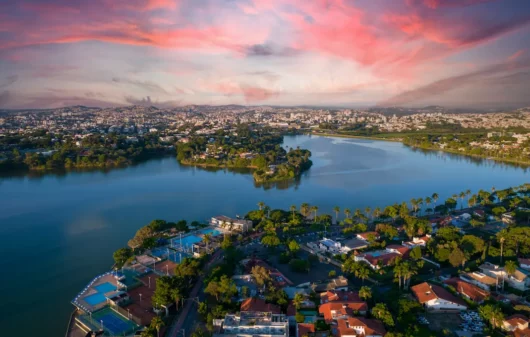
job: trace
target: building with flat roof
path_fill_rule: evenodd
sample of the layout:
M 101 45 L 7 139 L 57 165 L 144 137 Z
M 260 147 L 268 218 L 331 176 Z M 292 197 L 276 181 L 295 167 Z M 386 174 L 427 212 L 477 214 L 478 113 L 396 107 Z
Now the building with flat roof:
M 252 221 L 236 218 L 231 218 L 223 215 L 219 215 L 221 216 L 212 217 L 209 224 L 223 228 L 232 232 L 246 232 L 252 229 L 253 225 Z
M 214 325 L 215 329 L 214 336 L 235 337 L 287 337 L 289 334 L 289 322 L 287 316 L 284 314 L 273 314 L 272 312 L 250 311 L 241 311 L 240 313 L 232 314 L 226 314 L 223 320 L 215 320 Z

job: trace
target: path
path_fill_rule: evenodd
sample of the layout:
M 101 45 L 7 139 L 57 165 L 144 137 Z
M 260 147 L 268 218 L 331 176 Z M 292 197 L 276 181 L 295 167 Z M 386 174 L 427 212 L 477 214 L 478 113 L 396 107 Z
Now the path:
M 195 300 L 188 300 L 179 315 L 179 317 L 176 323 L 172 325 L 166 335 L 169 337 L 177 337 L 177 336 L 184 326 L 189 329 L 189 324 L 185 324 L 189 317 L 190 310 L 197 304 Z M 190 293 L 189 298 L 191 299 L 197 297 L 202 286 L 205 275 L 201 275 Z M 203 270 L 207 270 L 211 264 L 217 260 L 221 256 L 222 250 L 218 250 L 218 251 L 214 253 L 212 257 Z M 188 335 L 192 332 L 188 331 Z M 194 318 L 192 321 L 196 321 Z

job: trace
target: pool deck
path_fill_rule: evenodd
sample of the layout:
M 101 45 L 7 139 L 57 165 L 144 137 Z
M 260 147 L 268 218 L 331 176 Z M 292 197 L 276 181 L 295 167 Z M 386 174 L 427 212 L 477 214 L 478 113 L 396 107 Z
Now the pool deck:
M 111 274 L 105 274 L 97 278 L 79 294 L 76 303 L 85 311 L 93 312 L 101 308 L 107 304 L 106 300 L 102 302 L 96 304 L 92 304 L 86 301 L 86 298 L 98 294 L 102 294 L 106 296 L 116 292 L 117 291 L 113 289 L 105 292 L 98 291 L 96 287 L 100 286 L 107 283 L 111 284 L 118 289 L 120 288 L 115 277 Z

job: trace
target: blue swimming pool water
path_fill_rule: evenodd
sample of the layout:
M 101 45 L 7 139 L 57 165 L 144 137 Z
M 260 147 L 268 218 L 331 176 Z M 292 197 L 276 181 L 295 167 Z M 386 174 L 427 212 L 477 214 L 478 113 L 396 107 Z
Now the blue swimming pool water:
M 112 291 L 114 291 L 118 288 L 112 284 L 108 282 L 101 284 L 94 287 L 99 293 L 106 293 Z
M 84 298 L 85 301 L 92 306 L 95 306 L 106 301 L 106 298 L 103 293 L 98 293 L 100 292 L 93 294 Z
M 370 253 L 373 257 L 377 257 L 381 255 L 381 252 L 377 252 L 379 251 Z
M 217 236 L 221 234 L 222 234 L 222 232 L 218 230 L 209 228 L 205 229 L 203 229 L 199 231 L 199 233 L 204 234 L 211 234 L 213 236 Z

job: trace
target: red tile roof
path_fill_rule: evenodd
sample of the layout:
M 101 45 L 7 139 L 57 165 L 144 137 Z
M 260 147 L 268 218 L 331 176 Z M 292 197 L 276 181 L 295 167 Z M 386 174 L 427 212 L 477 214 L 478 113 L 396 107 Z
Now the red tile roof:
M 319 313 L 323 315 L 326 322 L 330 322 L 334 320 L 334 316 L 333 313 L 335 313 L 335 317 L 340 316 L 354 316 L 355 312 L 364 311 L 368 311 L 368 306 L 366 302 L 333 302 L 327 303 L 320 305 L 319 309 Z
M 473 301 L 477 303 L 480 303 L 490 296 L 489 292 L 475 285 L 466 282 L 458 278 L 452 278 L 444 282 L 454 287 L 457 292 L 468 297 Z
M 314 324 L 310 323 L 299 323 L 297 324 L 298 328 L 298 337 L 308 336 L 316 331 L 315 328 Z
M 518 329 L 513 331 L 513 333 L 514 337 L 530 337 L 530 328 L 526 328 L 528 329 L 520 330 Z
M 281 312 L 280 307 L 273 304 L 267 303 L 263 300 L 258 298 L 249 298 L 242 302 L 240 307 L 240 311 L 263 312 L 270 312 L 274 314 L 280 314 Z
M 411 286 L 411 291 L 413 292 L 420 303 L 422 304 L 437 298 L 442 299 L 446 301 L 466 306 L 465 301 L 453 295 L 448 291 L 442 287 L 437 285 L 431 284 L 425 282 L 412 287 Z
M 509 324 L 514 327 L 518 326 L 519 325 L 523 325 L 530 322 L 528 318 L 525 316 L 521 314 L 515 314 L 506 318 L 505 318 L 504 322 Z
M 410 250 L 410 248 L 400 245 L 389 245 L 385 247 L 388 249 L 392 249 L 397 251 L 403 256 L 405 256 Z
M 360 302 L 361 300 L 358 293 L 357 292 L 349 291 L 341 291 L 329 290 L 319 296 L 321 296 L 321 303 L 334 302 L 338 301 L 343 302 Z
M 368 319 L 363 317 L 349 317 L 351 318 L 337 320 L 337 334 L 339 337 L 344 336 L 357 336 L 361 337 L 368 336 L 383 336 L 387 333 L 383 325 L 380 321 L 372 319 Z M 363 330 L 358 330 L 358 328 L 363 328 Z
M 378 262 L 381 261 L 382 266 L 386 266 L 391 265 L 394 260 L 398 257 L 402 257 L 400 254 L 396 253 L 390 253 L 382 255 L 375 257 L 370 254 L 366 254 L 363 258 L 371 264 L 371 265 L 376 266 L 380 263 Z

